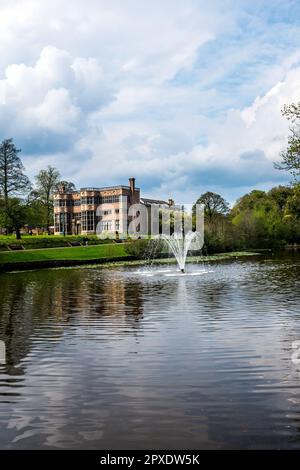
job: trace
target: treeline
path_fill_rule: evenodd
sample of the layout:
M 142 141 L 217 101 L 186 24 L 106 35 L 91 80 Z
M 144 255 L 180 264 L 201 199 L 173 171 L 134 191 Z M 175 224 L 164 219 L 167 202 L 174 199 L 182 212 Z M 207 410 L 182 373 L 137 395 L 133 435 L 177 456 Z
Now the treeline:
M 75 189 L 74 183 L 66 181 L 62 181 L 59 171 L 55 168 L 49 166 L 44 170 L 42 170 L 36 175 L 33 184 L 26 175 L 24 167 L 19 156 L 20 150 L 15 145 L 12 139 L 5 139 L 0 145 L 0 227 L 5 229 L 5 233 L 9 234 L 15 231 L 17 240 L 21 237 L 20 230 L 25 226 L 45 229 L 50 234 L 50 226 L 53 225 L 53 194 L 61 185 L 70 190 Z
M 288 186 L 279 186 L 267 191 L 254 190 L 239 199 L 232 209 L 220 195 L 209 192 L 202 195 L 197 202 L 203 204 L 205 209 L 205 244 L 204 248 L 207 252 L 226 251 L 251 248 L 280 248 L 287 244 L 300 244 L 300 184 L 295 184 Z

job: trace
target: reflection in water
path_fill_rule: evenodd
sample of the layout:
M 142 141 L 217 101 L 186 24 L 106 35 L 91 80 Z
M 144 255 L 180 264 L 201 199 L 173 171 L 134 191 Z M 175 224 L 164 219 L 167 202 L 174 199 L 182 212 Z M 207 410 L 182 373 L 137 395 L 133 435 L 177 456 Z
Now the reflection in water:
M 154 268 L 153 277 L 135 269 L 103 269 L 97 268 L 63 269 L 1 275 L 0 339 L 6 345 L 6 363 L 0 363 L 0 448 L 191 448 L 300 448 L 300 367 L 291 362 L 292 342 L 300 339 L 300 300 L 299 285 L 300 257 L 294 255 L 289 257 L 228 262 L 212 265 L 200 276 L 176 276 L 168 269 Z M 188 266 L 190 274 L 199 273 L 199 266 Z

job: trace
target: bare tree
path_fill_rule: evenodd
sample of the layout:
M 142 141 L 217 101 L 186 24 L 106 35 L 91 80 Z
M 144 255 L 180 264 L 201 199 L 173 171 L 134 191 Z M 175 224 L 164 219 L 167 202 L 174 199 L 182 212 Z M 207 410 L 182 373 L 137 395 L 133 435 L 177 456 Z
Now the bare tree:
M 5 226 L 8 222 L 9 202 L 9 197 L 20 195 L 30 190 L 30 182 L 28 177 L 24 173 L 24 167 L 18 154 L 22 151 L 16 148 L 15 144 L 13 143 L 13 139 L 7 139 L 2 141 L 0 148 L 0 193 L 4 201 Z

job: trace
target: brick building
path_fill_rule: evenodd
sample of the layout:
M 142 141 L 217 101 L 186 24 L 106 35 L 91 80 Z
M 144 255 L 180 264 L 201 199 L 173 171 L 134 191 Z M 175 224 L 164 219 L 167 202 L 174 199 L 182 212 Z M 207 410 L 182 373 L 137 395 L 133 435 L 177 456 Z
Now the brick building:
M 167 202 L 140 198 L 140 189 L 135 187 L 135 178 L 129 178 L 129 186 L 117 186 L 97 188 L 92 187 L 82 188 L 78 191 L 66 192 L 63 186 L 60 188 L 59 192 L 54 195 L 54 232 L 56 235 L 71 234 L 84 234 L 86 235 L 95 234 L 99 222 L 98 230 L 103 231 L 125 233 L 127 230 L 129 221 L 128 209 L 132 204 L 141 203 L 148 205 L 152 202 L 161 205 L 169 206 Z

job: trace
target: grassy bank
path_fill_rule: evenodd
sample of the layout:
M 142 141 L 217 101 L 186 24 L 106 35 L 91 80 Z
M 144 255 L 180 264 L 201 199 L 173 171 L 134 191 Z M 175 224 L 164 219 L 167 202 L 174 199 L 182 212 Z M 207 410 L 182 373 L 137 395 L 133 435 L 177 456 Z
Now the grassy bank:
M 17 270 L 23 266 L 30 264 L 32 268 L 41 266 L 41 267 L 61 264 L 60 262 L 66 261 L 77 262 L 83 262 L 97 260 L 121 259 L 128 256 L 125 250 L 125 246 L 122 244 L 102 244 L 102 245 L 82 247 L 54 248 L 49 249 L 31 250 L 4 252 L 0 252 L 0 269 L 4 270 L 11 266 L 16 266 Z
M 143 265 L 149 263 L 143 260 L 135 260 L 126 250 L 126 244 L 102 244 L 104 245 L 81 247 L 55 248 L 47 249 L 4 252 L 0 253 L 0 271 L 6 271 L 27 269 L 44 268 L 66 266 L 71 266 L 83 264 L 93 264 L 100 263 L 106 266 L 135 265 Z M 197 262 L 214 261 L 232 259 L 239 257 L 252 256 L 256 254 L 251 252 L 233 252 L 201 257 L 188 257 L 186 262 Z M 151 263 L 176 263 L 174 258 L 154 259 Z

